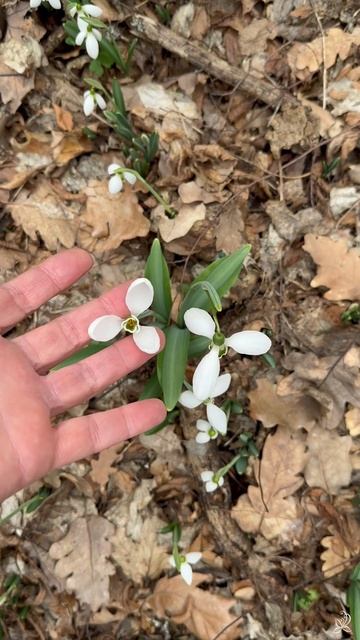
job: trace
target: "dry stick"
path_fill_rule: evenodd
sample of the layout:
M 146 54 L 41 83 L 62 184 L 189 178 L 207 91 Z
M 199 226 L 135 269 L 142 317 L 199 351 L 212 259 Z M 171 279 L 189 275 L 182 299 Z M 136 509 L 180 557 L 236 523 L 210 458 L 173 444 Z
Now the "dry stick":
M 228 84 L 236 87 L 268 105 L 275 106 L 284 99 L 297 104 L 297 100 L 283 89 L 260 78 L 252 76 L 243 70 L 229 64 L 201 45 L 190 41 L 152 19 L 135 13 L 130 21 L 130 30 L 134 35 L 157 43 L 168 50 Z

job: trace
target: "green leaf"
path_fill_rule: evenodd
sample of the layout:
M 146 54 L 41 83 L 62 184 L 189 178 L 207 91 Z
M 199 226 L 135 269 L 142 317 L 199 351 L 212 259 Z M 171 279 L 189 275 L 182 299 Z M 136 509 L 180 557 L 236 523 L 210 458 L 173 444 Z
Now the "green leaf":
M 120 69 L 126 76 L 127 70 L 126 64 L 123 59 L 115 43 L 107 38 L 102 38 L 101 43 L 103 50 L 110 56 L 113 61 Z
M 347 591 L 347 604 L 349 608 L 351 617 L 351 623 L 354 636 L 355 640 L 360 640 L 360 564 L 358 564 L 353 571 L 350 577 L 351 582 L 349 587 Z
M 193 283 L 208 281 L 215 289 L 220 297 L 226 294 L 237 280 L 244 261 L 251 249 L 251 245 L 245 245 L 241 249 L 227 256 L 216 261 L 203 270 Z M 196 307 L 208 310 L 211 308 L 211 303 L 206 292 L 192 286 L 186 294 L 179 311 L 178 320 L 178 324 L 183 326 L 183 320 L 184 314 L 190 307 Z
M 261 355 L 262 360 L 271 368 L 276 368 L 276 362 L 274 357 L 271 353 L 267 353 Z
M 100 60 L 100 56 L 96 59 L 91 61 L 91 62 L 89 66 L 89 71 L 99 77 L 101 77 L 102 76 L 104 72 L 104 68 Z
M 167 264 L 163 254 L 159 240 L 155 239 L 152 244 L 151 250 L 146 263 L 145 270 L 145 277 L 151 281 L 154 289 L 154 299 L 151 307 L 161 318 L 166 324 L 168 323 L 172 305 L 171 288 L 171 284 L 169 272 Z
M 114 340 L 107 342 L 97 342 L 93 341 L 87 346 L 69 357 L 52 368 L 51 371 L 55 371 L 62 368 L 76 363 L 86 358 L 99 352 L 104 349 L 113 344 Z
M 239 458 L 235 464 L 235 468 L 237 473 L 240 475 L 242 475 L 246 470 L 248 462 L 248 457 L 249 456 L 245 455 Z
M 134 38 L 131 42 L 129 46 L 127 51 L 126 64 L 127 70 L 127 74 L 129 74 L 131 64 L 134 53 L 137 45 L 138 39 Z
M 82 15 L 81 18 L 83 20 L 88 24 L 93 27 L 99 29 L 106 28 L 106 24 L 102 21 L 97 18 L 90 16 Z
M 126 117 L 126 108 L 124 100 L 122 91 L 120 85 L 116 79 L 113 79 L 112 84 L 112 91 L 115 104 L 117 109 L 122 115 Z
M 72 42 L 68 43 L 74 45 L 76 37 L 79 31 L 78 27 L 75 20 L 67 20 L 67 21 L 63 23 L 63 27 L 66 34 L 70 37 L 71 41 Z
M 174 324 L 165 330 L 166 336 L 166 346 L 162 353 L 162 360 L 161 385 L 163 390 L 164 402 L 170 412 L 176 405 L 182 389 L 185 374 L 185 370 L 187 363 L 190 334 L 187 329 L 182 329 Z
M 107 92 L 106 91 L 103 85 L 97 80 L 93 78 L 84 78 L 84 82 L 90 86 L 90 87 L 102 92 L 103 93 Z
M 200 336 L 191 336 L 188 354 L 188 358 L 189 360 L 204 354 L 207 351 L 210 344 L 210 340 L 208 338 Z
M 174 419 L 179 415 L 179 410 L 177 409 L 171 410 L 173 411 L 168 412 L 167 416 L 163 422 L 156 426 L 145 432 L 145 435 L 153 435 L 161 431 L 169 425 L 174 423 Z
M 152 375 L 146 383 L 143 390 L 139 396 L 139 400 L 143 400 L 153 398 L 162 398 L 162 389 L 160 385 L 156 370 Z

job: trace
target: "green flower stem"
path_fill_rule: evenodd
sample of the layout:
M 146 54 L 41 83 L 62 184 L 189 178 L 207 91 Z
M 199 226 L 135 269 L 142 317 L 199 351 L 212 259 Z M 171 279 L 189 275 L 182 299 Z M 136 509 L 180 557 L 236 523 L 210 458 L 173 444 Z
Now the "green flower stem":
M 236 463 L 242 456 L 241 454 L 238 454 L 226 465 L 218 470 L 214 475 L 214 482 L 218 482 L 220 478 L 225 476 L 228 472 Z
M 159 203 L 159 204 L 163 206 L 169 218 L 175 218 L 176 214 L 175 210 L 171 207 L 169 203 L 165 201 L 162 197 L 136 170 L 132 169 L 124 168 L 123 170 L 136 176 L 137 179 L 146 187 Z

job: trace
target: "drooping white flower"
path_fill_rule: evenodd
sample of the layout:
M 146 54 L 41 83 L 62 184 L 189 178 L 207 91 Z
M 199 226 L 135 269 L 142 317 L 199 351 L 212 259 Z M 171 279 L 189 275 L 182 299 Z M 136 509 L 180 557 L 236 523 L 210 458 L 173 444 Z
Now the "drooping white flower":
M 206 492 L 211 492 L 215 491 L 218 487 L 221 487 L 224 483 L 224 479 L 222 476 L 218 478 L 217 477 L 213 472 L 209 470 L 206 470 L 201 473 L 201 478 L 202 480 L 205 484 L 205 488 Z
M 207 434 L 208 433 L 198 434 L 196 438 L 197 442 L 206 442 L 211 438 L 217 437 L 218 433 L 225 434 L 227 427 L 227 417 L 224 411 L 214 404 L 214 399 L 226 392 L 229 387 L 231 380 L 231 375 L 227 373 L 218 377 L 213 388 L 210 393 L 210 397 L 203 400 L 199 399 L 195 394 L 194 391 L 186 390 L 180 395 L 179 402 L 184 406 L 190 409 L 198 407 L 202 403 L 206 404 L 207 418 L 208 422 L 204 421 L 199 421 L 203 423 L 205 422 L 208 428 L 199 429 L 200 431 L 207 432 L 211 429 L 215 429 L 216 434 L 212 433 L 208 438 L 204 439 Z
M 61 9 L 61 1 L 59 0 L 47 0 L 49 4 L 50 4 L 52 8 L 57 10 Z M 30 6 L 31 8 L 35 8 L 39 7 L 41 3 L 47 1 L 45 0 L 30 0 Z
M 90 17 L 99 18 L 102 14 L 102 9 L 99 7 L 90 3 L 82 5 L 82 4 L 78 2 L 73 2 L 75 3 L 70 3 L 69 13 L 71 17 L 75 17 L 77 13 L 81 17 Z
M 84 92 L 83 99 L 83 106 L 84 114 L 87 116 L 91 115 L 94 111 L 97 105 L 103 111 L 106 107 L 106 103 L 103 97 L 100 93 L 96 92 L 92 89 Z
M 216 326 L 214 321 L 210 314 L 203 309 L 195 308 L 191 308 L 184 313 L 184 321 L 188 329 L 194 334 L 206 337 L 212 341 L 212 346 L 209 352 L 202 359 L 199 363 L 194 373 L 193 380 L 193 391 L 196 397 L 202 400 L 209 398 L 212 390 L 219 375 L 220 368 L 219 357 L 230 347 L 240 354 L 247 355 L 260 355 L 265 353 L 271 348 L 271 341 L 266 334 L 258 331 L 244 331 L 238 332 L 227 338 L 216 333 Z M 214 338 L 220 337 L 219 343 L 214 343 Z
M 124 319 L 115 315 L 108 315 L 102 316 L 94 320 L 89 326 L 88 331 L 90 338 L 96 341 L 103 342 L 111 340 L 123 330 L 131 334 L 136 345 L 143 352 L 149 354 L 153 354 L 159 351 L 160 345 L 160 338 L 155 328 L 141 325 L 137 317 L 151 306 L 153 300 L 154 294 L 153 286 L 149 280 L 145 278 L 138 278 L 128 288 L 125 298 L 125 303 L 131 315 Z
M 108 166 L 108 174 L 111 176 L 109 181 L 108 188 L 110 193 L 113 194 L 119 193 L 123 187 L 123 177 L 130 185 L 134 185 L 137 179 L 135 175 L 129 171 L 127 171 L 120 165 L 116 163 L 113 163 Z
M 191 552 L 184 555 L 180 555 L 180 573 L 184 581 L 190 586 L 192 582 L 192 569 L 191 565 L 198 563 L 202 556 L 202 552 Z M 172 567 L 176 568 L 176 564 L 174 556 L 172 555 L 169 560 Z
M 85 40 L 86 50 L 89 56 L 93 59 L 97 58 L 99 54 L 99 43 L 102 39 L 102 35 L 100 31 L 92 26 L 78 15 L 77 21 L 79 32 L 76 37 L 75 41 L 77 46 L 81 46 Z
M 226 416 L 223 411 L 219 409 L 219 415 L 216 414 L 216 418 L 209 420 L 198 419 L 196 423 L 196 427 L 198 431 L 196 436 L 196 440 L 199 444 L 203 444 L 217 438 L 219 434 L 225 435 L 227 431 L 227 423 Z M 212 406 L 216 409 L 219 408 L 214 405 Z M 225 423 L 223 419 L 223 418 L 225 418 Z

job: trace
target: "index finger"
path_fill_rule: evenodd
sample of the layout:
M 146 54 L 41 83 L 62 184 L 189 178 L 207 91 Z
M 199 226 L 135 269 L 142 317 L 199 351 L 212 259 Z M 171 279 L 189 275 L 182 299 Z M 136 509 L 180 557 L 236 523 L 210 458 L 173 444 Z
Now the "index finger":
M 67 250 L 49 258 L 42 263 L 0 287 L 0 334 L 5 332 L 35 310 L 41 305 L 74 283 L 90 269 L 93 264 L 92 255 L 81 249 L 76 248 Z

